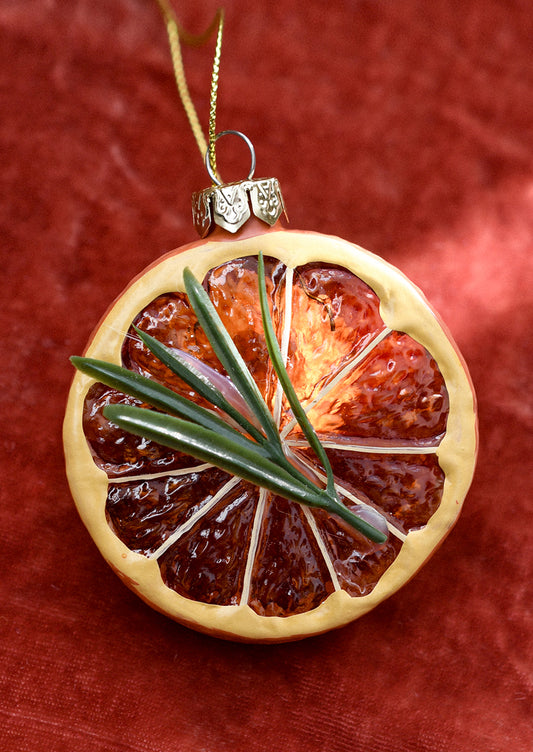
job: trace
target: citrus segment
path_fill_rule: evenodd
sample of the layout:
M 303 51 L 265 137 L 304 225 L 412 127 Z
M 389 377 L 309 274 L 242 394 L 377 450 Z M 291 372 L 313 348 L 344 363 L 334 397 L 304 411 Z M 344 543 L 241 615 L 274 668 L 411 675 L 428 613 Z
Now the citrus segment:
M 412 455 L 368 453 L 328 449 L 327 452 L 335 474 L 343 480 L 344 484 L 353 488 L 355 495 L 376 506 L 394 526 L 396 530 L 404 534 L 425 525 L 437 509 L 441 501 L 445 478 L 435 453 Z
M 142 480 L 131 480 L 120 484 L 110 483 L 107 496 L 106 511 L 109 522 L 116 535 L 130 550 L 148 555 L 155 554 L 174 531 L 182 526 L 206 504 L 208 503 L 228 480 L 228 475 L 217 468 L 210 467 L 206 469 L 189 468 L 187 472 L 182 474 L 167 474 L 163 477 L 149 476 Z
M 225 327 L 229 333 L 263 395 L 268 398 L 267 393 L 274 381 L 264 335 L 258 297 L 257 268 L 257 259 L 251 257 L 237 259 L 212 270 L 206 277 L 204 285 Z M 267 290 L 271 301 L 273 317 L 278 326 L 285 279 L 285 266 L 278 261 L 266 258 L 265 263 L 265 274 Z
M 147 472 L 155 472 L 199 464 L 197 460 L 185 455 L 177 453 L 165 447 L 121 431 L 103 416 L 103 409 L 108 405 L 113 404 L 142 405 L 138 400 L 97 383 L 89 389 L 85 402 L 83 416 L 83 429 L 96 463 L 110 478 L 125 476 Z
M 312 510 L 326 545 L 328 555 L 334 569 L 339 587 L 351 596 L 361 596 L 371 592 L 383 574 L 392 563 L 398 554 L 401 547 L 401 542 L 396 536 L 390 536 L 388 542 L 378 547 L 349 527 L 322 510 Z
M 176 451 L 122 432 L 103 417 L 103 406 L 115 402 L 140 403 L 79 374 L 74 380 L 65 421 L 65 446 L 69 479 L 80 513 L 108 561 L 145 600 L 174 618 L 197 628 L 230 638 L 269 641 L 293 639 L 339 626 L 367 611 L 409 579 L 438 544 L 456 518 L 473 473 L 476 449 L 475 403 L 468 376 L 454 346 L 423 298 L 396 270 L 365 251 L 337 239 L 276 230 L 254 238 L 197 244 L 189 250 L 169 254 L 143 274 L 121 297 L 96 334 L 87 355 L 110 359 L 160 382 L 201 404 L 202 399 L 147 351 L 131 324 L 171 347 L 184 351 L 225 376 L 181 288 L 182 269 L 188 264 L 199 277 L 277 420 L 289 457 L 320 485 L 325 473 L 293 419 L 268 359 L 257 293 L 257 252 L 264 251 L 272 316 L 290 377 L 330 458 L 340 499 L 350 508 L 382 514 L 391 535 L 384 545 L 373 544 L 334 515 L 290 502 Z
M 343 269 L 327 265 L 309 264 L 294 271 L 292 288 L 290 341 L 288 353 L 287 370 L 301 402 L 311 401 L 319 392 L 325 380 L 329 380 L 366 347 L 386 327 L 379 313 L 379 300 L 374 292 L 359 278 Z
M 308 413 L 316 430 L 323 434 L 331 433 L 339 438 L 371 438 L 377 440 L 408 441 L 413 442 L 429 440 L 437 444 L 444 434 L 448 411 L 448 398 L 443 379 L 434 361 L 427 351 L 406 334 L 392 332 L 376 343 L 366 358 L 330 387 L 326 384 L 321 391 L 319 404 Z
M 245 569 L 242 562 L 246 560 L 258 494 L 258 490 L 245 483 L 240 483 L 225 495 L 215 508 L 192 527 L 188 534 L 181 536 L 159 559 L 163 579 L 167 586 L 186 597 L 206 603 L 220 605 L 239 605 L 241 598 Z
M 212 368 L 220 370 L 220 365 L 196 319 L 185 295 L 173 293 L 159 296 L 140 312 L 132 323 L 138 328 L 154 337 L 169 347 L 188 352 Z M 129 336 L 125 338 L 122 350 L 122 361 L 126 368 L 153 378 L 200 404 L 207 404 L 152 354 L 135 333 L 133 329 L 129 329 Z
M 259 544 L 256 552 L 249 603 L 256 612 L 265 616 L 286 616 L 309 611 L 318 606 L 334 589 L 327 566 L 315 536 L 306 520 L 305 513 L 300 506 L 276 496 L 268 502 L 263 519 L 263 527 Z

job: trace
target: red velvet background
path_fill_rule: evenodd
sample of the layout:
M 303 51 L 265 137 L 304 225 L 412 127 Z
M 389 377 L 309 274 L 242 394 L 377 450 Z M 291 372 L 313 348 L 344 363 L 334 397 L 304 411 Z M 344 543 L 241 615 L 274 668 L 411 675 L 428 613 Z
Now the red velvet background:
M 228 0 L 217 128 L 240 128 L 256 143 L 259 174 L 279 177 L 293 227 L 337 234 L 378 252 L 399 267 L 421 287 L 449 325 L 470 366 L 479 397 L 481 442 L 478 470 L 461 519 L 443 546 L 412 582 L 369 615 L 341 631 L 298 643 L 271 647 L 231 644 L 196 634 L 155 613 L 128 591 L 104 563 L 78 518 L 64 476 L 60 430 L 71 370 L 66 357 L 82 350 L 96 321 L 130 278 L 161 253 L 194 239 L 188 197 L 209 184 L 175 90 L 164 27 L 154 0 L 3 0 L 0 7 L 2 307 L 1 553 L 0 606 L 0 749 L 4 752 L 193 752 L 260 751 L 531 752 L 532 665 L 531 431 L 533 427 L 531 388 L 533 301 L 533 10 L 530 0 L 277 0 Z M 184 51 L 192 94 L 206 123 L 212 46 Z M 201 32 L 214 14 L 216 1 L 175 0 L 186 28 Z

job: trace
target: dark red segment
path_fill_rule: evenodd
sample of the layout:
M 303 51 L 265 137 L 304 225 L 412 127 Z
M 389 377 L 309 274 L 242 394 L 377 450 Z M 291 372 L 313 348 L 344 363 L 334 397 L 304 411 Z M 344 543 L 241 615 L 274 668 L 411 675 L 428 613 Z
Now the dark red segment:
M 322 510 L 313 510 L 317 523 L 342 589 L 352 596 L 361 596 L 369 594 L 374 588 L 382 576 L 397 556 L 401 548 L 401 541 L 391 535 L 385 544 L 378 547 L 334 515 L 330 515 Z
M 327 453 L 335 476 L 340 486 L 344 488 L 360 500 L 371 505 L 379 511 L 402 532 L 406 533 L 424 526 L 438 508 L 442 498 L 445 476 L 439 465 L 436 454 L 398 454 L 357 452 L 340 449 L 327 448 Z M 312 450 L 296 449 L 295 454 L 304 456 L 307 462 L 322 470 Z
M 437 443 L 445 431 L 449 405 L 448 397 L 443 378 L 435 362 L 424 348 L 408 335 L 398 332 L 391 332 L 357 368 L 332 389 L 308 415 L 320 436 L 341 438 L 407 441 L 411 444 L 420 441 Z
M 263 394 L 272 386 L 273 379 L 263 331 L 258 294 L 257 257 L 248 257 L 228 262 L 210 271 L 203 283 L 217 311 Z M 221 373 L 226 373 L 215 355 L 184 293 L 166 293 L 153 300 L 134 320 L 135 326 L 153 336 L 168 347 L 183 350 Z M 206 405 L 187 385 L 154 357 L 139 339 L 134 330 L 130 329 L 122 350 L 122 359 L 125 367 L 152 377 L 198 403 Z M 273 303 L 272 314 L 275 322 L 279 322 L 280 312 L 276 302 L 280 297 L 286 268 L 278 261 L 265 258 L 265 275 L 268 294 Z
M 384 454 L 369 454 L 335 450 L 327 450 L 333 468 L 334 474 L 355 490 L 356 494 L 360 491 L 404 533 L 424 526 L 440 505 L 443 491 L 445 477 L 435 454 L 406 455 Z
M 195 525 L 193 529 L 171 546 L 159 560 L 162 577 L 166 585 L 177 592 L 193 600 L 216 605 L 236 605 L 240 602 L 247 555 L 259 490 L 249 484 L 241 482 L 218 505 Z
M 178 476 L 171 475 L 160 478 L 153 478 L 148 481 L 134 481 L 117 484 L 111 483 L 109 487 L 106 508 L 107 517 L 113 530 L 117 536 L 130 550 L 145 554 L 153 553 L 172 533 L 211 499 L 231 476 L 216 468 L 210 468 L 200 472 L 193 472 Z
M 148 473 L 170 471 L 202 464 L 188 455 L 180 453 L 149 440 L 125 432 L 106 419 L 103 414 L 103 408 L 109 404 L 121 404 L 148 407 L 139 401 L 97 382 L 90 388 L 85 400 L 83 415 L 83 429 L 92 452 L 95 463 L 111 478 Z
M 320 605 L 334 589 L 327 567 L 315 537 L 304 517 L 302 507 L 276 496 L 267 505 L 253 571 L 249 604 L 258 614 L 268 616 L 287 616 L 308 611 Z
M 156 298 L 135 318 L 134 323 L 136 327 L 149 334 L 168 347 L 185 351 L 220 372 L 223 370 L 198 322 L 185 294 L 181 293 L 167 293 Z M 129 335 L 124 341 L 122 352 L 123 365 L 127 368 L 151 377 L 190 399 L 203 404 L 202 400 L 178 377 L 159 361 L 143 344 L 134 330 L 130 328 Z

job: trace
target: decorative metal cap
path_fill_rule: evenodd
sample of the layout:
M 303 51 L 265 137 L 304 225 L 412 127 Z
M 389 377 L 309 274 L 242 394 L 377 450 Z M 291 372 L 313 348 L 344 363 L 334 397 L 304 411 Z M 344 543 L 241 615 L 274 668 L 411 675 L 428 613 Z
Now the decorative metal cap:
M 256 164 L 254 147 L 249 139 L 243 134 L 237 131 L 223 131 L 216 135 L 215 140 L 222 136 L 230 134 L 237 135 L 247 143 L 251 154 L 251 167 L 247 180 L 226 184 L 221 182 L 213 172 L 208 153 L 206 155 L 206 168 L 214 184 L 211 188 L 193 194 L 192 198 L 193 220 L 196 230 L 202 238 L 207 236 L 217 225 L 232 233 L 237 232 L 253 214 L 259 219 L 272 227 L 284 211 L 284 204 L 278 180 L 274 178 L 253 179 Z

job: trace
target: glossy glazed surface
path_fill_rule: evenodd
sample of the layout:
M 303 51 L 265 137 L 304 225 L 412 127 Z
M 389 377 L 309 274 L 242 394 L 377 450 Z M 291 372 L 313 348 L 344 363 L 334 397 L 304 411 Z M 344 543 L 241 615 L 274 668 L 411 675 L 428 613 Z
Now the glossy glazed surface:
M 448 397 L 442 376 L 428 352 L 410 336 L 387 329 L 379 313 L 379 299 L 367 285 L 345 268 L 312 263 L 289 271 L 277 260 L 267 259 L 267 285 L 278 339 L 287 343 L 287 367 L 296 390 L 328 452 L 343 500 L 348 506 L 367 505 L 381 511 L 389 525 L 389 541 L 378 548 L 333 516 L 263 493 L 241 480 L 231 484 L 229 475 L 186 456 L 119 431 L 102 417 L 102 407 L 111 401 L 133 401 L 101 385 L 92 386 L 85 401 L 84 429 L 96 463 L 113 479 L 109 486 L 106 513 L 111 528 L 129 549 L 157 559 L 165 584 L 187 598 L 219 605 L 237 605 L 244 599 L 257 614 L 286 617 L 316 608 L 335 590 L 342 589 L 352 596 L 368 594 L 400 551 L 405 533 L 423 527 L 439 506 L 445 477 L 434 454 L 446 429 Z M 210 272 L 203 284 L 275 415 L 277 382 L 268 360 L 258 304 L 256 257 L 228 261 Z M 223 373 L 183 293 L 167 293 L 156 298 L 137 315 L 134 324 L 170 346 L 182 349 Z M 154 359 L 131 330 L 122 347 L 123 365 L 145 374 L 200 402 L 187 386 Z M 322 472 L 282 399 L 278 414 L 280 429 L 292 452 Z

